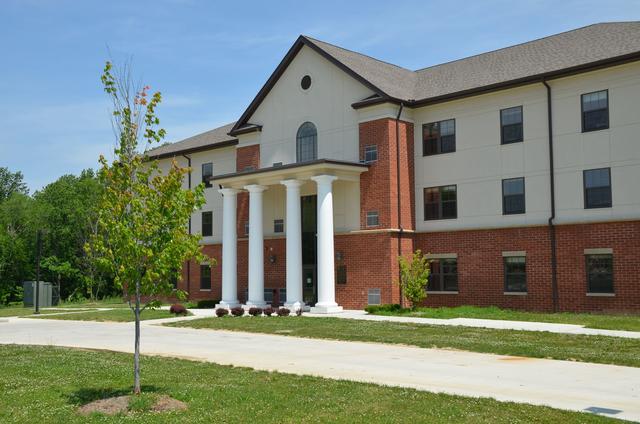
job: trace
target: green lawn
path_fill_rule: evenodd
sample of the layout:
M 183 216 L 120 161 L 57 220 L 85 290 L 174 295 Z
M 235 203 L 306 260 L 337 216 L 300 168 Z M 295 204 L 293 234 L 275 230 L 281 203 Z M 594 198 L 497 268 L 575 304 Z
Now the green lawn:
M 204 423 L 221 422 L 290 423 L 309 422 L 382 423 L 417 422 L 441 423 L 462 422 L 485 423 L 604 423 L 617 421 L 599 416 L 558 410 L 550 408 L 447 395 L 358 383 L 259 371 L 184 360 L 145 356 L 141 359 L 143 390 L 148 393 L 165 394 L 187 403 L 189 409 L 179 412 L 157 413 L 138 411 L 126 416 L 107 417 L 96 414 L 83 418 L 76 413 L 77 407 L 94 400 L 128 393 L 132 382 L 132 356 L 128 354 L 47 347 L 0 346 L 0 361 L 3 365 L 0 379 L 0 423 L 117 423 L 124 422 L 147 423 L 184 422 Z
M 36 316 L 32 315 L 28 318 L 39 318 L 47 319 L 70 320 L 93 321 L 107 322 L 105 321 L 118 322 L 127 322 L 135 320 L 132 311 L 128 308 L 120 308 L 106 311 L 89 311 L 76 313 L 76 312 L 65 314 L 50 316 Z M 141 319 L 144 320 L 167 318 L 175 317 L 166 310 L 157 310 L 147 309 L 141 313 Z
M 431 308 L 421 307 L 414 311 L 410 309 L 390 310 L 383 306 L 379 308 L 372 307 L 368 308 L 373 314 L 391 316 L 406 316 L 443 319 L 464 318 L 522 321 L 530 321 L 584 325 L 589 328 L 619 330 L 640 331 L 640 314 L 632 315 L 614 315 L 579 313 L 542 313 L 503 309 L 496 307 L 485 307 L 467 306 Z
M 502 330 L 478 328 L 385 322 L 380 322 L 335 318 L 313 318 L 304 317 L 244 317 L 206 318 L 167 324 L 172 326 L 276 334 L 288 336 L 411 345 L 426 348 L 449 348 L 469 351 L 510 355 L 622 365 L 640 367 L 640 340 L 613 337 L 558 334 L 545 332 Z
M 27 316 L 34 316 L 34 308 L 32 307 L 27 308 L 20 306 L 15 306 L 11 305 L 13 306 L 0 307 L 0 317 L 9 317 L 18 316 L 22 317 Z M 64 311 L 57 310 L 45 309 L 41 309 L 40 312 L 42 314 L 46 314 L 59 313 Z

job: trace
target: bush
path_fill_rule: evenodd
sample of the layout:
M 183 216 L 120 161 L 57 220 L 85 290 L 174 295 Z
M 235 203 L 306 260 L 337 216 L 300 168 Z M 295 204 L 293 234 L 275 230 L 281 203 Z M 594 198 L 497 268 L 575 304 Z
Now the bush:
M 223 317 L 229 314 L 229 311 L 225 308 L 217 308 L 215 312 L 217 317 Z
M 262 309 L 257 307 L 251 307 L 248 312 L 252 316 L 258 316 L 262 314 Z
M 242 307 L 238 306 L 231 309 L 231 314 L 234 316 L 238 317 L 243 316 L 245 311 L 244 310 Z
M 384 305 L 370 305 L 364 308 L 365 311 L 371 314 L 379 313 L 382 312 L 398 312 L 402 310 L 401 306 L 398 304 L 386 304 Z
M 263 309 L 264 316 L 271 316 L 274 312 L 273 308 L 270 306 L 269 306 Z
M 197 308 L 200 309 L 212 309 L 216 307 L 214 306 L 220 302 L 216 300 L 205 299 L 207 300 L 199 300 L 197 303 Z
M 169 312 L 178 316 L 178 315 L 182 315 L 183 316 L 187 315 L 187 308 L 184 306 L 180 304 L 174 304 L 170 306 Z
M 297 316 L 302 316 L 303 310 L 303 309 L 304 308 L 300 307 L 295 310 L 296 317 Z
M 427 297 L 426 289 L 430 273 L 430 260 L 417 249 L 409 259 L 402 256 L 398 257 L 401 277 L 398 283 L 404 297 L 408 299 L 411 303 L 412 310 L 415 310 L 418 305 Z
M 286 308 L 280 308 L 279 310 L 278 308 L 277 315 L 280 316 L 289 316 L 290 314 L 290 310 Z

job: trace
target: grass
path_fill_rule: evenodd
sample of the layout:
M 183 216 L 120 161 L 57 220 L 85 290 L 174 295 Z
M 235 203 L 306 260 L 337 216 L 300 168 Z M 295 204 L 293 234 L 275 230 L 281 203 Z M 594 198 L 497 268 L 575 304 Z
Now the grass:
M 418 308 L 414 311 L 407 309 L 371 308 L 371 313 L 378 315 L 395 316 L 405 316 L 444 319 L 463 318 L 491 319 L 496 320 L 529 321 L 583 325 L 588 328 L 617 330 L 640 331 L 640 315 L 613 315 L 582 313 L 547 313 L 531 312 L 490 307 L 460 306 L 461 307 Z
M 388 423 L 414 422 L 446 423 L 457 422 L 490 423 L 607 423 L 616 421 L 604 417 L 543 407 L 496 401 L 491 399 L 462 397 L 368 384 L 259 371 L 184 360 L 142 356 L 143 393 L 165 394 L 187 403 L 188 410 L 162 413 L 145 412 L 146 399 L 141 400 L 130 414 L 110 417 L 96 414 L 81 418 L 75 411 L 79 406 L 98 399 L 129 394 L 132 381 L 132 356 L 128 354 L 47 347 L 13 346 L 0 346 L 0 361 L 3 365 L 0 379 L 0 423 L 44 422 L 49 423 L 118 423 L 125 422 L 148 423 L 183 422 L 205 423 L 219 422 L 295 423 L 302 422 Z
M 425 348 L 447 348 L 478 352 L 530 357 L 610 364 L 640 367 L 640 340 L 613 337 L 558 334 L 546 332 L 499 330 L 478 328 L 385 322 L 378 322 L 336 318 L 312 318 L 303 316 L 286 318 L 278 317 L 206 318 L 168 324 L 169 326 L 275 334 L 298 337 L 413 345 Z
M 132 312 L 129 308 L 119 308 L 105 311 L 96 311 L 76 312 L 51 316 L 28 316 L 30 318 L 56 319 L 61 320 L 71 320 L 109 322 L 127 322 L 134 321 L 134 316 Z M 174 317 L 168 310 L 148 309 L 141 313 L 141 320 L 169 318 Z
M 34 314 L 34 308 L 30 307 L 26 308 L 22 306 L 18 306 L 12 305 L 13 306 L 0 307 L 0 317 L 11 317 L 18 316 L 22 317 L 29 316 L 38 316 Z M 40 309 L 40 314 L 47 314 L 58 313 L 63 312 L 59 310 L 45 309 Z

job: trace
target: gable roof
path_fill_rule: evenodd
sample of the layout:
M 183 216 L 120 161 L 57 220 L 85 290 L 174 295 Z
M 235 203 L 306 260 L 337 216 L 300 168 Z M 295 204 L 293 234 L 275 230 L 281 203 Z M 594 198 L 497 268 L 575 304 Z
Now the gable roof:
M 148 157 L 152 159 L 160 159 L 207 150 L 235 145 L 238 143 L 238 140 L 228 134 L 231 129 L 235 124 L 235 122 L 228 124 L 185 139 L 177 142 L 163 145 L 147 151 Z
M 249 125 L 248 120 L 275 84 L 286 68 L 303 46 L 308 46 L 374 91 L 376 95 L 355 103 L 354 107 L 389 101 L 413 106 L 440 101 L 500 88 L 553 78 L 626 61 L 640 59 L 640 22 L 624 22 L 599 23 L 509 47 L 414 71 L 404 68 L 306 36 L 299 37 L 229 133 L 234 134 Z

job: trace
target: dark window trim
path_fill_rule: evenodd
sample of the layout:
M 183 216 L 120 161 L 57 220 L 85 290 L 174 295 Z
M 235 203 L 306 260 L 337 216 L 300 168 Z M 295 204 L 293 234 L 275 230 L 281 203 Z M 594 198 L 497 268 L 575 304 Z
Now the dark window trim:
M 458 219 L 458 207 L 457 184 L 446 184 L 446 185 L 430 187 L 423 187 L 423 221 L 430 221 L 452 219 Z M 442 208 L 443 203 L 442 198 L 442 188 L 451 186 L 455 187 L 456 199 L 456 211 L 455 216 L 449 217 L 443 217 Z M 426 189 L 435 189 L 439 189 L 439 209 L 437 218 L 426 218 Z
M 205 211 L 201 212 L 201 233 L 203 237 L 209 237 L 213 236 L 213 212 L 211 211 Z M 205 234 L 205 222 L 204 217 L 206 216 L 211 216 L 210 228 L 210 232 L 207 234 Z
M 504 293 L 528 293 L 527 263 L 526 256 L 503 256 L 503 266 L 504 288 Z M 525 289 L 524 291 L 514 290 L 510 290 L 508 284 L 508 275 L 514 274 L 516 273 L 508 273 L 507 263 L 509 259 L 514 257 L 519 258 L 525 258 L 525 270 L 524 275 Z
M 523 142 L 524 138 L 524 124 L 523 126 L 524 120 L 523 107 L 521 104 L 520 106 L 516 106 L 500 109 L 500 129 L 501 145 L 513 144 L 514 143 Z M 504 139 L 504 126 L 503 121 L 502 112 L 509 109 L 513 109 L 518 107 L 520 110 L 521 119 L 520 124 L 522 128 L 521 135 L 520 139 L 516 140 L 506 141 Z M 510 124 L 513 125 L 515 124 Z
M 209 178 L 213 176 L 213 164 L 212 162 L 208 162 L 206 163 L 202 163 L 201 166 L 201 179 L 204 184 L 205 188 L 209 188 L 213 186 Z M 204 169 L 207 165 L 211 165 L 211 174 L 205 176 Z
M 612 253 L 603 253 L 597 254 L 585 254 L 585 266 L 586 288 L 586 294 L 615 294 L 615 283 L 614 262 L 614 258 Z M 589 260 L 590 256 L 611 256 L 611 291 L 607 292 L 599 291 L 601 292 L 594 292 L 590 290 L 590 283 Z
M 580 98 L 581 114 L 581 125 L 582 133 L 605 130 L 610 128 L 610 117 L 609 96 L 609 92 L 608 88 L 603 90 L 598 90 L 586 93 L 581 94 Z M 603 91 L 606 92 L 606 97 L 607 103 L 606 107 L 607 113 L 607 126 L 602 128 L 592 129 L 585 129 L 584 108 L 584 104 L 583 100 L 584 96 L 601 92 Z
M 502 186 L 502 205 L 503 215 L 511 215 L 526 214 L 526 188 L 525 177 L 516 177 L 514 178 L 502 179 L 501 188 Z M 507 212 L 506 209 L 504 186 L 505 181 L 515 180 L 522 179 L 523 183 L 523 194 L 522 192 L 523 200 L 523 212 Z
M 455 153 L 457 149 L 457 124 L 455 118 L 446 119 L 425 123 L 422 126 L 422 155 L 423 157 L 439 155 L 444 154 Z M 445 152 L 442 152 L 442 142 L 441 140 L 442 136 L 440 135 L 437 140 L 437 149 L 436 153 L 425 153 L 425 137 L 424 135 L 425 127 L 432 124 L 440 124 L 447 121 L 453 121 L 454 130 L 453 137 L 453 150 Z
M 583 193 L 584 209 L 595 209 L 612 208 L 612 190 L 611 167 L 605 167 L 603 168 L 599 168 L 587 169 L 583 170 Z M 587 196 L 586 175 L 587 171 L 603 170 L 601 169 L 608 169 L 609 185 L 609 202 L 607 205 L 599 206 L 589 206 L 587 203 Z

